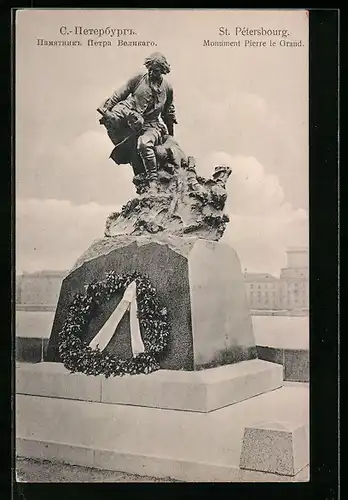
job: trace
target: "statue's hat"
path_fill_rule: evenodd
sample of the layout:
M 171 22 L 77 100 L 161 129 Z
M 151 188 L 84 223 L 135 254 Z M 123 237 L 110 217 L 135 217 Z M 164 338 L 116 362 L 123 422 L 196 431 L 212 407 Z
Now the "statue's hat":
M 212 178 L 216 177 L 222 173 L 226 173 L 230 174 L 231 173 L 231 169 L 229 166 L 225 165 L 219 165 L 215 167 L 214 172 L 212 176 L 214 177 Z

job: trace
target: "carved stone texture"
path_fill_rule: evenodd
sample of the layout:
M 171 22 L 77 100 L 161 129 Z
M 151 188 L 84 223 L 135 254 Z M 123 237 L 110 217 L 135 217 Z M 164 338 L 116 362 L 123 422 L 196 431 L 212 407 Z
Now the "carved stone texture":
M 76 293 L 83 293 L 85 285 L 103 279 L 106 273 L 112 270 L 121 275 L 135 271 L 148 276 L 167 310 L 170 324 L 170 341 L 166 352 L 160 361 L 161 368 L 172 370 L 195 370 L 223 365 L 256 358 L 257 354 L 249 310 L 247 305 L 242 272 L 238 257 L 233 249 L 224 243 L 189 237 L 167 237 L 161 241 L 157 236 L 121 236 L 105 238 L 94 243 L 79 260 L 63 282 L 47 351 L 46 361 L 60 361 L 58 349 L 58 335 L 64 323 L 69 305 Z M 105 350 L 121 358 L 131 357 L 131 343 L 129 318 L 125 317 Z M 120 298 L 116 296 L 113 300 L 107 301 L 96 315 L 85 334 L 85 340 L 89 343 L 110 316 Z
M 223 211 L 227 197 L 226 184 L 232 170 L 226 166 L 216 166 L 211 178 L 207 180 L 197 175 L 193 157 L 186 157 L 175 140 L 169 136 L 163 145 L 157 147 L 156 152 L 158 167 L 157 191 L 149 191 L 147 178 L 144 173 L 135 176 L 133 181 L 138 195 L 123 206 L 121 212 L 110 214 L 106 222 L 105 231 L 105 236 L 154 234 L 158 233 L 177 236 L 190 235 L 210 240 L 219 240 L 223 234 L 229 218 Z

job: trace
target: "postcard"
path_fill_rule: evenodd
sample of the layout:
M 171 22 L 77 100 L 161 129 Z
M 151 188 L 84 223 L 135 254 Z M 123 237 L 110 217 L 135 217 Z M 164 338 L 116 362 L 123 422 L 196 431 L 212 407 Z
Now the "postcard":
M 16 374 L 16 473 L 18 482 L 296 482 L 309 480 L 309 274 L 308 251 L 309 61 L 308 10 L 173 9 L 28 9 L 15 11 Z

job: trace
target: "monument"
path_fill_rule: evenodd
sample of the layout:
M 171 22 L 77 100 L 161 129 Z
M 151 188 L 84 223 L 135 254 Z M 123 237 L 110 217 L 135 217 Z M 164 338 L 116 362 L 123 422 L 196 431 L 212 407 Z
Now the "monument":
M 114 145 L 111 157 L 117 165 L 129 164 L 133 167 L 135 195 L 118 212 L 110 214 L 105 223 L 104 237 L 92 243 L 63 280 L 45 360 L 37 366 L 23 366 L 17 373 L 17 390 L 21 394 L 37 398 L 30 410 L 32 425 L 40 418 L 40 428 L 19 440 L 19 453 L 25 456 L 59 457 L 69 463 L 190 480 L 248 480 L 239 475 L 239 455 L 236 451 L 244 424 L 239 409 L 217 415 L 217 409 L 236 407 L 238 403 L 281 387 L 283 383 L 283 367 L 258 359 L 240 262 L 234 249 L 220 240 L 230 219 L 224 211 L 231 168 L 225 165 L 212 165 L 211 179 L 200 177 L 194 158 L 185 154 L 174 137 L 175 113 L 172 88 L 163 77 L 171 68 L 163 55 L 155 53 L 144 60 L 147 71 L 133 77 L 98 109 L 102 116 L 101 121 Z M 231 426 L 237 430 L 231 442 Z
M 107 273 L 113 272 L 120 276 L 132 273 L 147 277 L 156 290 L 166 312 L 166 346 L 156 358 L 159 367 L 174 370 L 193 370 L 238 362 L 257 358 L 250 317 L 246 301 L 242 274 L 237 254 L 227 244 L 219 242 L 229 220 L 224 208 L 227 197 L 226 185 L 231 173 L 230 166 L 216 165 L 209 180 L 197 175 L 194 157 L 186 156 L 173 136 L 176 121 L 172 89 L 162 76 L 169 71 L 169 65 L 164 56 L 155 52 L 144 61 L 148 72 L 132 78 L 98 109 L 102 115 L 101 122 L 115 146 L 110 156 L 117 164 L 131 163 L 134 173 L 133 181 L 137 195 L 126 204 L 119 213 L 111 213 L 106 222 L 104 238 L 93 243 L 77 262 L 63 282 L 47 353 L 47 361 L 62 361 L 61 334 L 73 297 L 84 292 L 85 287 L 102 281 Z M 89 345 L 121 301 L 124 289 L 97 303 L 89 322 L 85 321 L 78 338 Z M 130 308 L 126 308 L 124 315 L 118 323 L 116 330 L 103 349 L 108 355 L 124 361 L 132 358 Z M 140 321 L 140 332 L 146 336 L 145 328 L 146 318 Z

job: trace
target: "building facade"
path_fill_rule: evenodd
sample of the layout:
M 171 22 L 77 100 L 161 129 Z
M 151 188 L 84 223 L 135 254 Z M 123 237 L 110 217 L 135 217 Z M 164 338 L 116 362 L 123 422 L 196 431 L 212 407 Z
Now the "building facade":
M 244 273 L 246 291 L 250 309 L 261 310 L 308 310 L 309 306 L 309 277 L 308 254 L 308 249 L 295 247 L 287 249 L 287 267 L 281 269 L 279 278 L 267 273 Z
M 280 276 L 280 288 L 279 292 L 280 296 L 280 301 L 283 309 L 309 309 L 309 274 L 308 249 L 304 248 L 291 248 L 287 250 L 287 267 L 281 269 Z
M 279 279 L 267 273 L 246 273 L 244 274 L 247 297 L 250 309 L 259 309 L 263 310 L 272 309 L 280 309 L 279 296 Z

